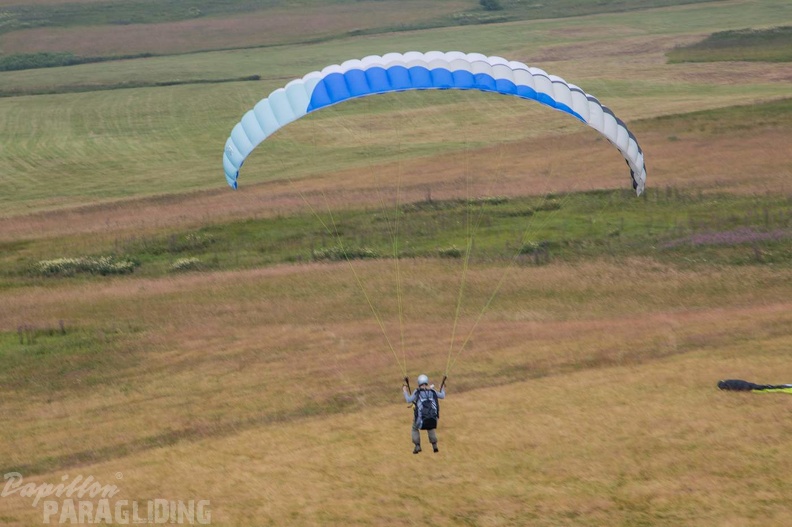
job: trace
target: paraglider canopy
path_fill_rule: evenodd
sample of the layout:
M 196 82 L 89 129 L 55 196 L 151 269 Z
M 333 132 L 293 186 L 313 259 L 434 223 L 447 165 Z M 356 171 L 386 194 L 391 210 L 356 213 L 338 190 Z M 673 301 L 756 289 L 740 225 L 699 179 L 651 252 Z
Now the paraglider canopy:
M 439 89 L 477 90 L 502 94 L 533 101 L 570 115 L 595 129 L 619 150 L 628 165 L 633 188 L 639 196 L 645 187 L 646 171 L 643 153 L 634 136 L 614 113 L 595 98 L 578 87 L 540 69 L 499 57 L 489 57 L 478 53 L 446 52 L 433 51 L 426 53 L 412 51 L 407 53 L 391 53 L 381 56 L 369 56 L 359 60 L 351 60 L 310 73 L 274 91 L 248 111 L 233 129 L 225 145 L 223 164 L 227 183 L 237 189 L 240 168 L 253 149 L 280 128 L 314 111 L 355 98 L 397 91 Z

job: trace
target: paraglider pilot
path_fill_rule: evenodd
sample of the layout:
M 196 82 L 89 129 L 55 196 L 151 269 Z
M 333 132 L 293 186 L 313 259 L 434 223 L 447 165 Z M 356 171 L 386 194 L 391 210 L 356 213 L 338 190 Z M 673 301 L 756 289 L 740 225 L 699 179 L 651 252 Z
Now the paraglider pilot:
M 412 403 L 414 408 L 414 418 L 412 428 L 412 440 L 414 444 L 413 455 L 421 452 L 420 430 L 426 430 L 434 452 L 438 452 L 436 429 L 439 418 L 439 399 L 445 399 L 444 387 L 446 379 L 444 376 L 440 391 L 435 390 L 434 384 L 429 385 L 429 378 L 423 374 L 418 376 L 418 388 L 410 394 L 409 385 L 409 379 L 405 376 L 403 388 L 404 397 L 407 403 Z

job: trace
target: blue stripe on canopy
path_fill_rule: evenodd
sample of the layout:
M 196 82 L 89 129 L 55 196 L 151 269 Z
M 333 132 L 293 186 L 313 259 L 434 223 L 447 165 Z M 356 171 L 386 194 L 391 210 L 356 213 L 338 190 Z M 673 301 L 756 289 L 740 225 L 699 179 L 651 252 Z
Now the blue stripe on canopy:
M 525 99 L 530 99 L 574 116 L 585 123 L 585 119 L 566 105 L 555 100 L 548 95 L 539 93 L 529 86 L 519 85 L 505 79 L 497 79 L 488 74 L 480 73 L 474 74 L 462 70 L 452 71 L 442 68 L 430 69 L 419 66 L 407 68 L 403 66 L 393 66 L 389 68 L 373 67 L 367 70 L 351 69 L 344 73 L 330 73 L 318 82 L 311 95 L 307 113 L 353 98 L 379 93 L 411 90 L 444 89 L 477 90 L 515 96 Z

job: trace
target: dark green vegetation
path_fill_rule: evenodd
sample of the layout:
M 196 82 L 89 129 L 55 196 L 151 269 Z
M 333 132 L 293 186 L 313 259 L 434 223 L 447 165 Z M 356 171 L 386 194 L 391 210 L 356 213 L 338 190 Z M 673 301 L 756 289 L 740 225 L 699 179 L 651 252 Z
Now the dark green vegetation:
M 80 58 L 69 52 L 40 52 L 42 53 L 21 54 L 17 54 L 6 56 L 0 56 L 0 71 L 10 71 L 40 68 L 68 66 L 90 62 L 90 59 Z
M 212 84 L 242 82 L 259 81 L 260 75 L 251 75 L 242 77 L 226 78 L 198 79 L 158 81 L 134 80 L 116 83 L 98 84 L 81 84 L 66 86 L 51 86 L 33 89 L 15 90 L 0 90 L 0 97 L 12 97 L 26 95 L 45 95 L 71 93 L 93 92 L 107 90 L 161 87 L 201 84 Z M 103 62 L 115 59 L 94 58 L 96 59 L 81 59 L 79 63 Z M 9 70 L 22 69 L 26 68 L 16 68 L 12 66 Z M 35 66 L 38 67 L 55 67 L 55 64 L 50 66 Z
M 93 63 L 147 57 L 151 54 L 144 54 L 119 57 L 79 57 L 69 52 L 39 52 L 41 53 L 19 54 L 0 56 L 0 71 L 16 71 L 30 69 L 62 67 Z M 91 85 L 90 89 L 107 89 L 126 88 L 142 86 L 171 85 L 183 84 L 183 82 L 173 81 L 156 84 L 150 83 L 132 83 L 99 87 Z M 214 79 L 208 82 L 238 81 L 249 80 L 260 80 L 258 75 L 243 78 L 229 79 Z M 49 92 L 61 93 L 72 91 L 82 91 L 79 89 L 72 89 L 64 90 L 60 88 L 53 88 Z M 47 91 L 26 91 L 25 95 L 45 93 Z M 198 83 L 202 82 L 193 80 L 189 83 Z M 17 93 L 0 94 L 1 95 L 14 95 Z
M 714 33 L 698 43 L 674 49 L 667 54 L 670 63 L 695 62 L 734 61 L 752 61 L 785 62 L 792 61 L 792 27 L 785 26 L 766 29 L 747 29 L 733 30 Z
M 736 132 L 747 130 L 780 129 L 788 130 L 792 128 L 792 99 L 782 99 L 775 101 L 759 104 L 735 106 L 713 110 L 705 110 L 681 115 L 672 115 L 660 117 L 637 124 L 636 129 L 665 129 L 676 134 L 682 135 L 690 133 L 712 135 Z
M 484 10 L 497 12 L 499 17 L 509 21 L 576 17 L 604 13 L 610 13 L 643 10 L 643 9 L 699 3 L 703 2 L 691 0 L 637 0 L 633 1 L 615 0 L 559 0 L 551 2 L 527 2 L 519 0 L 485 0 L 480 3 Z M 714 2 L 719 0 L 704 0 Z
M 500 0 L 480 0 L 480 4 L 485 10 L 492 11 L 502 10 L 503 8 L 502 4 L 501 4 Z

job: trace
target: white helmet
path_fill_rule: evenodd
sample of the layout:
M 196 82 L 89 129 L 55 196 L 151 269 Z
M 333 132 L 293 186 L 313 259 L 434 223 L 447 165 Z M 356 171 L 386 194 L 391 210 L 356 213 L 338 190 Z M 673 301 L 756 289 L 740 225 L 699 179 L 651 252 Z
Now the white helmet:
M 427 375 L 423 374 L 422 374 L 418 376 L 417 381 L 419 387 L 424 384 L 429 384 L 429 379 Z

